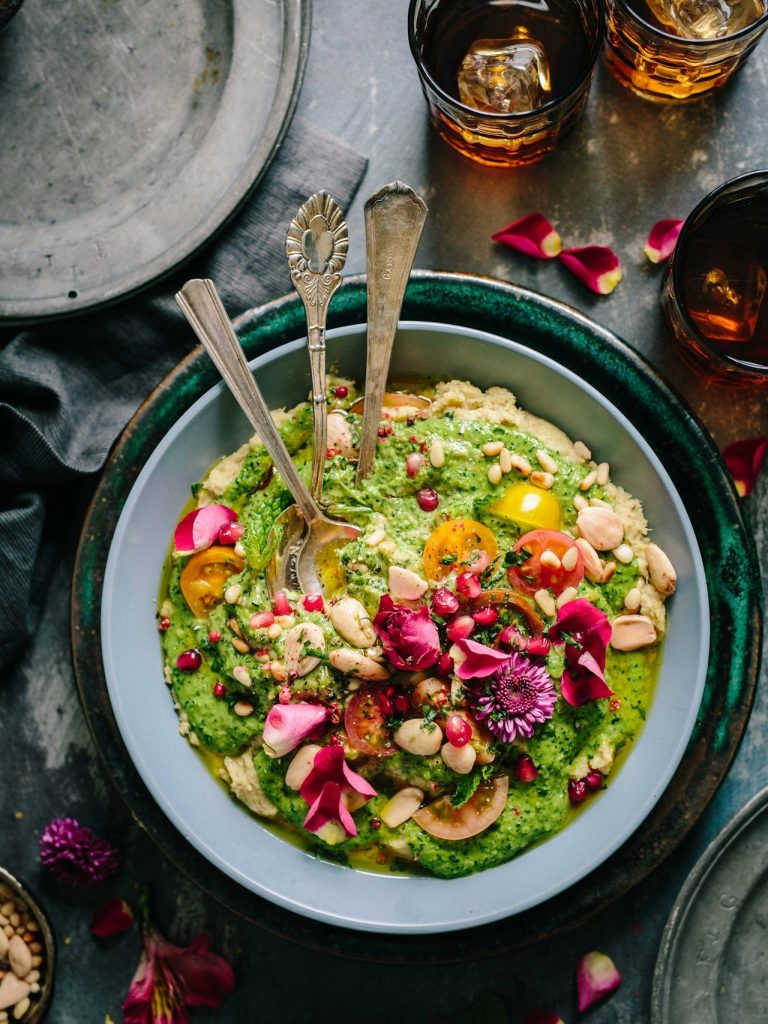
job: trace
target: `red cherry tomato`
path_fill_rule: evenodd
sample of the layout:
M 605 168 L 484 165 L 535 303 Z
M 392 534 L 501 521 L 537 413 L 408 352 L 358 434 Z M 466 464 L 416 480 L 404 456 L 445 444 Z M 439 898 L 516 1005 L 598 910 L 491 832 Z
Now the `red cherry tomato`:
M 344 716 L 344 724 L 350 744 L 362 753 L 369 756 L 386 757 L 397 752 L 387 727 L 387 717 L 384 712 L 385 701 L 392 705 L 383 686 L 364 685 L 352 695 L 347 704 Z
M 507 570 L 509 581 L 513 588 L 525 594 L 533 594 L 540 589 L 549 589 L 557 596 L 569 587 L 578 587 L 584 576 L 583 558 L 581 552 L 573 539 L 559 531 L 541 529 L 527 533 L 519 539 L 513 550 L 516 553 L 526 550 L 531 556 L 519 565 L 512 565 Z M 551 552 L 561 562 L 566 553 L 575 550 L 576 556 L 575 564 L 570 570 L 563 567 L 555 568 L 541 563 L 541 557 L 545 551 Z
M 481 782 L 473 796 L 460 807 L 453 807 L 450 795 L 443 796 L 415 813 L 412 818 L 419 826 L 431 835 L 439 839 L 455 841 L 465 839 L 484 831 L 499 817 L 503 810 L 507 799 L 509 781 L 507 776 L 502 776 L 486 782 Z

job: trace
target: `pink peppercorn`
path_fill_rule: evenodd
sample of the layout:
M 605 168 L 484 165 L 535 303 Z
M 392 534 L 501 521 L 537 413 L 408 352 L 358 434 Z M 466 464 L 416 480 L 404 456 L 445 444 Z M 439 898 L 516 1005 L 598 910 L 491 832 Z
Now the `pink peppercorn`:
M 195 649 L 188 649 L 179 654 L 177 658 L 176 665 L 179 670 L 192 672 L 198 670 L 202 663 L 202 658 L 200 652 Z
M 320 612 L 324 611 L 324 601 L 322 595 L 318 594 L 305 594 L 302 599 L 302 605 L 307 612 Z
M 417 503 L 422 510 L 428 512 L 433 511 L 439 506 L 439 497 L 436 491 L 431 488 L 421 488 L 416 494 L 416 499 Z
M 170 618 L 164 617 L 159 621 L 158 627 L 161 632 L 164 632 L 168 630 L 171 624 Z
M 289 687 L 285 686 L 281 686 L 279 693 L 279 702 L 282 704 L 289 704 L 291 701 L 291 692 Z
M 219 682 L 215 682 L 213 686 L 213 696 L 219 699 L 223 698 L 226 694 L 226 689 L 223 683 Z
M 215 643 L 219 642 L 221 638 L 221 632 L 217 629 L 209 631 L 208 638 L 211 643 Z

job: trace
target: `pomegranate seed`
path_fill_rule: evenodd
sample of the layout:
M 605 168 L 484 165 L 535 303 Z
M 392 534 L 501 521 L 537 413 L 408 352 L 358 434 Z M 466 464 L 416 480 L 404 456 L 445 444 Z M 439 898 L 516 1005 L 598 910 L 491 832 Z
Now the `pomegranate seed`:
M 550 651 L 551 643 L 546 637 L 531 637 L 527 639 L 527 651 L 531 656 L 538 657 L 546 657 Z
M 376 696 L 377 704 L 383 716 L 389 718 L 393 713 L 393 704 L 390 698 L 385 694 L 381 693 Z
M 524 783 L 531 783 L 537 778 L 538 770 L 530 755 L 524 753 L 520 755 L 515 764 L 514 769 L 514 773 L 517 779 Z
M 340 736 L 336 733 L 332 733 L 329 738 L 329 744 L 331 745 L 338 746 L 342 745 L 342 740 Z
M 195 671 L 199 669 L 202 663 L 202 658 L 200 652 L 195 649 L 188 649 L 178 655 L 176 663 L 178 669 L 184 671 Z
M 482 627 L 493 626 L 498 619 L 498 610 L 492 606 L 487 607 L 479 610 L 472 615 L 473 620 Z
M 284 591 L 278 591 L 275 595 L 273 603 L 273 611 L 276 616 L 290 615 L 292 611 L 291 606 Z
M 472 599 L 478 597 L 482 591 L 481 583 L 476 576 L 470 572 L 463 572 L 457 576 L 456 583 L 456 590 L 463 596 Z
M 454 643 L 462 639 L 466 639 L 473 633 L 476 624 L 470 615 L 463 615 L 455 618 L 448 624 L 447 631 L 448 638 Z
M 285 686 L 281 686 L 279 692 L 279 702 L 284 705 L 290 703 L 291 699 L 291 692 L 289 687 Z
M 399 694 L 393 698 L 393 703 L 395 710 L 398 714 L 403 714 L 409 710 L 409 698 L 402 694 Z
M 381 828 L 381 823 L 380 819 L 373 817 L 370 821 L 370 826 L 372 830 L 377 831 Z
M 275 615 L 270 611 L 265 611 L 254 614 L 249 621 L 249 625 L 251 629 L 258 629 L 267 628 L 275 622 Z
M 221 545 L 233 545 L 243 537 L 244 529 L 242 525 L 236 522 L 232 522 L 221 527 L 218 534 L 218 540 Z
M 226 688 L 223 683 L 219 682 L 214 683 L 212 690 L 214 697 L 219 699 L 223 698 L 226 694 Z
M 308 612 L 320 612 L 324 611 L 324 601 L 322 595 L 318 594 L 305 594 L 302 600 L 303 607 Z
M 167 617 L 163 617 L 159 622 L 158 627 L 161 632 L 164 632 L 168 630 L 171 624 L 171 620 Z
M 439 501 L 439 497 L 436 491 L 431 488 L 421 488 L 416 494 L 416 499 L 417 503 L 422 510 L 428 512 L 433 511 L 438 507 Z
M 445 734 L 448 741 L 452 746 L 459 747 L 465 746 L 470 740 L 472 733 L 472 729 L 468 721 L 460 715 L 450 715 L 447 720 L 445 730 Z
M 451 675 L 455 667 L 453 658 L 449 654 L 445 653 L 440 656 L 435 667 L 438 675 L 446 677 Z
M 499 643 L 503 644 L 519 652 L 526 651 L 528 644 L 528 638 L 523 636 L 514 626 L 510 626 L 502 630 L 498 637 Z
M 422 441 L 415 435 L 409 435 L 408 440 L 412 443 L 421 445 Z
M 221 634 L 219 630 L 215 629 L 209 632 L 208 636 L 209 642 L 214 643 L 219 642 L 221 638 Z
M 406 459 L 406 475 L 410 478 L 416 476 L 424 465 L 424 457 L 419 453 L 410 453 Z
M 269 658 L 269 650 L 266 648 L 260 648 L 262 649 L 257 649 L 254 653 L 257 658 Z
M 432 609 L 434 614 L 444 619 L 456 614 L 459 608 L 459 601 L 455 594 L 447 588 L 441 587 L 435 593 L 432 600 Z
M 575 804 L 584 801 L 591 794 L 584 779 L 570 780 L 568 784 L 568 795 L 570 802 Z
M 377 433 L 380 438 L 384 438 L 390 436 L 393 432 L 393 427 L 391 423 L 387 423 L 379 426 Z
M 338 399 L 343 399 L 348 397 L 349 391 L 348 386 L 340 385 L 334 388 L 334 396 Z
M 385 691 L 384 691 L 387 696 L 390 697 L 394 696 L 395 692 L 395 687 L 390 685 L 386 687 Z
M 336 449 L 330 447 L 326 448 L 326 459 L 332 459 L 337 455 Z
M 584 780 L 588 789 L 591 791 L 595 791 L 602 788 L 603 781 L 603 777 L 601 773 L 597 771 L 592 771 L 587 774 Z

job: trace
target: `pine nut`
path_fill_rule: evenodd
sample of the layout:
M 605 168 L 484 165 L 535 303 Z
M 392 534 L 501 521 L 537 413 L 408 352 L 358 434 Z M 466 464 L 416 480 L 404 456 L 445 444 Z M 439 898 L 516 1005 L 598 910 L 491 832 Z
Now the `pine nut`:
M 531 474 L 532 468 L 528 459 L 523 456 L 513 453 L 511 456 L 510 460 L 513 467 L 524 476 L 528 476 Z
M 504 448 L 503 447 L 499 455 L 499 464 L 503 474 L 508 474 L 513 467 L 512 456 L 508 449 Z
M 389 540 L 385 540 L 380 544 L 378 546 L 378 551 L 388 557 L 394 554 L 396 547 L 395 543 Z
M 621 563 L 627 565 L 631 563 L 634 557 L 634 553 L 632 548 L 629 544 L 623 543 L 612 551 L 613 556 Z
M 577 591 L 575 587 L 568 587 L 559 595 L 556 601 L 556 607 L 559 609 L 565 604 L 575 599 L 577 595 Z
M 596 471 L 597 475 L 597 482 L 599 486 L 604 486 L 608 483 L 610 471 L 610 467 L 607 461 L 599 464 Z
M 20 1021 L 27 1012 L 31 1004 L 28 996 L 26 996 L 14 1005 L 12 1016 L 13 1015 L 14 1020 Z
M 439 468 L 443 466 L 445 461 L 444 447 L 442 441 L 439 439 L 434 439 L 431 444 L 429 453 L 430 463 L 435 468 Z
M 630 612 L 635 612 L 639 610 L 641 602 L 641 594 L 638 588 L 632 588 L 626 593 L 624 601 L 624 607 Z
M 228 604 L 234 604 L 241 597 L 243 590 L 242 586 L 236 583 L 230 586 L 225 590 L 224 595 L 225 602 Z
M 591 471 L 580 481 L 579 486 L 580 490 L 586 491 L 594 485 L 597 476 L 596 471 Z
M 561 562 L 563 568 L 569 572 L 575 568 L 578 560 L 578 549 L 575 545 L 570 547 L 569 547 L 562 557 Z
M 591 450 L 581 441 L 576 441 L 573 446 L 574 452 L 578 456 L 586 461 L 590 460 L 592 456 Z
M 554 484 L 554 477 L 551 473 L 544 471 L 546 472 L 531 472 L 530 479 L 534 485 L 546 490 L 548 490 L 552 488 Z
M 238 717 L 247 717 L 253 714 L 254 710 L 253 705 L 247 702 L 239 701 L 235 703 L 233 710 Z
M 540 556 L 540 563 L 543 565 L 555 570 L 560 569 L 562 564 L 560 558 L 552 551 L 548 549 L 545 549 Z
M 280 615 L 276 617 L 276 622 L 284 628 L 282 629 L 290 629 L 295 625 L 296 621 L 295 617 L 292 613 L 287 615 Z
M 499 441 L 492 441 L 484 444 L 481 449 L 483 454 L 489 457 L 494 457 L 500 454 L 503 448 L 503 442 Z
M 283 628 L 279 622 L 274 622 L 268 627 L 267 632 L 268 638 L 275 639 L 281 635 Z
M 543 470 L 553 475 L 557 473 L 559 467 L 557 461 L 544 450 L 539 449 L 535 453 L 536 457 Z
M 250 688 L 252 685 L 252 679 L 249 671 L 247 667 L 243 665 L 236 665 L 232 671 L 232 676 L 239 684 Z
M 375 529 L 365 540 L 365 544 L 371 548 L 379 546 L 386 537 L 386 531 L 383 529 Z
M 233 550 L 235 554 L 241 558 L 245 556 L 246 552 L 245 548 L 241 541 L 237 541 L 234 546 Z
M 497 463 L 493 463 L 489 468 L 487 474 L 488 479 L 491 484 L 496 485 L 501 481 L 502 475 L 502 471 L 500 465 Z
M 574 508 L 579 511 L 588 506 L 588 500 L 581 495 L 576 495 L 573 499 L 572 503 Z
M 284 682 L 287 678 L 287 672 L 285 666 L 279 661 L 272 661 L 269 666 L 269 669 L 272 676 L 277 682 Z
M 605 501 L 599 498 L 593 497 L 589 497 L 588 504 L 593 507 L 611 508 L 611 505 Z
M 245 654 L 249 653 L 250 649 L 249 644 L 244 640 L 238 637 L 234 637 L 231 642 L 234 649 L 240 653 Z
M 544 613 L 548 617 L 554 617 L 556 613 L 556 607 L 554 599 L 551 593 L 547 590 L 542 588 L 534 594 L 534 599 Z
M 242 638 L 243 636 L 242 630 L 238 621 L 236 618 L 231 618 L 228 622 L 229 628 L 234 632 L 236 636 Z

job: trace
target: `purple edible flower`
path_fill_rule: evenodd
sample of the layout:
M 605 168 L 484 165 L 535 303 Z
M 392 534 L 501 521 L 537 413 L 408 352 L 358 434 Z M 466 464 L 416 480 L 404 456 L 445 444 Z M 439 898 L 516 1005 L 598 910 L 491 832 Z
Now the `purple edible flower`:
M 53 819 L 42 833 L 39 845 L 41 861 L 61 883 L 73 886 L 84 886 L 100 882 L 116 871 L 119 863 L 119 854 L 111 844 L 97 836 L 89 827 L 81 827 L 74 818 Z

